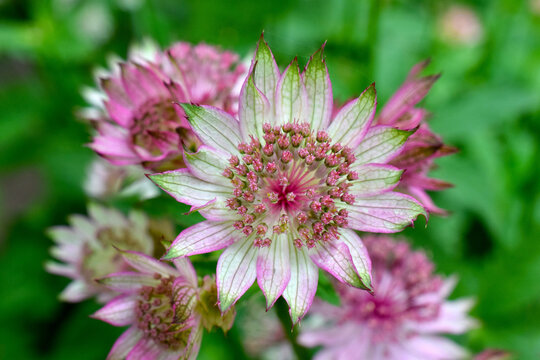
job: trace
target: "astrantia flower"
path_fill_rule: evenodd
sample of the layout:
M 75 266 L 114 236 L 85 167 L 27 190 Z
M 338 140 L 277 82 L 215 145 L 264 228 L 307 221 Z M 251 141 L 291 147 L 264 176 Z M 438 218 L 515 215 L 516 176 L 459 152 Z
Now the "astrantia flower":
M 235 314 L 233 309 L 221 317 L 215 305 L 217 298 L 215 280 L 206 276 L 201 282 L 200 289 L 195 271 L 188 259 L 179 259 L 174 261 L 175 269 L 141 253 L 126 251 L 121 253 L 124 260 L 139 272 L 123 272 L 110 275 L 99 280 L 101 284 L 121 294 L 91 316 L 117 326 L 130 326 L 116 342 L 108 355 L 107 360 L 130 359 L 134 360 L 175 359 L 196 359 L 203 333 L 203 328 L 222 327 L 225 331 L 231 328 Z
M 154 61 L 130 61 L 119 64 L 120 72 L 101 79 L 101 87 L 107 98 L 104 105 L 108 116 L 94 119 L 97 133 L 89 147 L 116 165 L 140 164 L 149 169 L 167 169 L 183 167 L 182 154 L 183 148 L 196 149 L 198 141 L 193 134 L 181 108 L 172 103 L 176 101 L 215 105 L 233 114 L 237 111 L 239 77 L 244 73 L 243 66 L 238 64 L 238 56 L 230 52 L 222 52 L 211 46 L 200 44 L 195 46 L 185 43 L 178 43 L 163 53 L 157 53 Z
M 417 75 L 427 66 L 428 62 L 423 62 L 413 67 L 404 83 L 385 105 L 380 114 L 375 120 L 376 124 L 389 125 L 404 130 L 417 129 L 409 138 L 400 154 L 390 161 L 391 164 L 401 169 L 405 170 L 397 189 L 413 196 L 419 200 L 429 212 L 444 214 L 446 212 L 435 205 L 425 190 L 441 190 L 452 186 L 451 184 L 437 179 L 428 178 L 426 173 L 434 167 L 433 159 L 452 154 L 456 149 L 443 143 L 440 137 L 431 131 L 426 122 L 427 110 L 415 107 L 427 94 L 434 82 L 438 79 L 439 75 L 421 77 Z
M 425 211 L 418 202 L 407 195 L 392 192 L 402 172 L 398 169 L 384 164 L 400 151 L 410 133 L 386 126 L 371 127 L 375 109 L 375 89 L 372 85 L 358 98 L 345 105 L 333 119 L 331 85 L 321 50 L 315 54 L 301 75 L 295 59 L 281 75 L 266 42 L 260 41 L 250 73 L 243 86 L 240 97 L 239 121 L 216 107 L 182 104 L 193 130 L 203 143 L 196 154 L 184 154 L 187 168 L 150 176 L 158 185 L 179 201 L 190 204 L 208 220 L 182 231 L 167 253 L 168 259 L 215 251 L 227 247 L 218 262 L 217 273 L 220 307 L 224 311 L 249 288 L 256 278 L 266 297 L 269 308 L 282 294 L 289 304 L 293 321 L 298 321 L 310 306 L 318 281 L 317 266 L 329 272 L 341 281 L 357 287 L 371 288 L 369 259 L 355 230 L 396 233 Z
M 115 248 L 131 249 L 149 254 L 153 251 L 153 240 L 148 231 L 148 220 L 144 213 L 133 211 L 127 217 L 113 209 L 95 205 L 89 205 L 89 217 L 78 215 L 73 215 L 69 218 L 70 226 L 57 226 L 48 230 L 49 234 L 57 245 L 51 249 L 51 254 L 62 263 L 50 262 L 45 265 L 48 272 L 74 279 L 61 294 L 60 298 L 65 301 L 72 302 L 77 302 L 96 295 L 98 301 L 105 302 L 116 294 L 95 282 L 96 278 L 112 273 L 129 269 L 129 264 L 124 261 Z
M 386 237 L 369 236 L 363 240 L 372 260 L 374 286 L 377 290 L 374 296 L 354 288 L 337 285 L 337 290 L 341 299 L 341 306 L 337 307 L 329 304 L 317 304 L 312 311 L 314 317 L 319 317 L 323 320 L 318 329 L 304 332 L 300 337 L 300 343 L 309 346 L 324 346 L 315 359 L 351 360 L 355 359 L 388 360 L 416 359 L 421 360 L 454 360 L 461 359 L 467 354 L 461 347 L 441 335 L 446 334 L 461 334 L 473 327 L 476 323 L 466 314 L 473 304 L 469 298 L 451 301 L 446 300 L 456 283 L 454 279 L 445 280 L 433 274 L 434 266 L 423 252 L 411 250 L 406 242 L 396 241 Z

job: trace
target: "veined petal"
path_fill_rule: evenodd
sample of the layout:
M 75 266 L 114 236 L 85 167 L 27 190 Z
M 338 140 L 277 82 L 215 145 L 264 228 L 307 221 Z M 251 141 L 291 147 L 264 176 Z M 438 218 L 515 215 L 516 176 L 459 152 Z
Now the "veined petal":
M 178 276 L 178 272 L 173 268 L 147 255 L 140 253 L 132 251 L 120 251 L 123 258 L 127 263 L 135 269 L 144 273 L 151 274 L 158 273 L 164 275 Z
M 270 105 L 273 105 L 276 85 L 280 76 L 279 70 L 272 53 L 268 45 L 264 40 L 263 35 L 261 35 L 254 58 L 252 61 L 254 82 L 256 86 L 268 100 Z M 258 64 L 255 67 L 254 64 Z
M 133 326 L 127 330 L 117 339 L 107 357 L 107 360 L 124 360 L 133 347 L 139 342 L 143 335 L 142 331 Z
M 225 158 L 227 157 L 222 156 L 210 147 L 203 145 L 198 148 L 197 153 L 192 153 L 184 152 L 184 157 L 188 170 L 199 179 L 203 179 L 209 182 L 227 187 L 231 187 L 230 180 L 221 174 L 229 165 Z
M 347 246 L 357 273 L 360 277 L 365 288 L 372 292 L 371 265 L 371 260 L 368 253 L 359 236 L 353 231 L 349 229 L 340 229 L 340 238 Z
M 356 99 L 351 101 L 342 108 L 328 127 L 328 133 L 334 143 L 340 143 L 344 146 L 347 146 L 354 150 L 357 146 L 365 140 L 364 138 L 374 118 L 376 106 L 376 93 L 374 84 L 372 84 Z
M 240 96 L 239 110 L 240 128 L 242 133 L 242 137 L 245 142 L 250 142 L 250 135 L 262 139 L 264 134 L 261 126 L 266 122 L 273 123 L 270 103 L 264 94 L 261 93 L 255 86 L 253 78 L 253 73 L 251 73 L 246 80 L 241 91 Z M 254 64 L 255 69 L 259 64 Z
M 187 343 L 187 345 L 181 359 L 190 360 L 195 360 L 197 357 L 200 349 L 203 333 L 203 327 L 200 323 L 196 327 L 191 330 Z
M 173 262 L 175 266 L 178 270 L 183 278 L 185 278 L 192 286 L 196 287 L 197 285 L 197 275 L 195 270 L 189 258 L 178 258 L 173 260 Z
M 299 71 L 297 59 L 295 58 L 282 75 L 277 83 L 275 99 L 275 109 L 276 117 L 281 124 L 300 120 L 304 118 L 303 116 L 306 110 L 307 100 L 306 90 L 301 78 Z
M 232 221 L 222 222 L 203 221 L 182 231 L 174 241 L 165 255 L 164 259 L 171 259 L 186 256 L 190 256 L 219 250 L 230 245 L 236 240 L 235 231 Z
M 253 240 L 249 237 L 232 244 L 226 249 L 220 257 L 217 266 L 217 275 L 218 301 L 220 309 L 223 313 L 243 295 L 255 281 L 256 275 L 256 268 L 257 250 L 253 245 Z
M 229 114 L 217 108 L 210 106 L 199 106 L 183 103 L 181 105 L 185 112 L 191 125 L 193 130 L 203 143 L 223 152 L 231 154 L 238 154 L 237 146 L 241 142 L 240 133 L 240 127 L 238 121 Z
M 135 297 L 122 295 L 112 300 L 103 307 L 90 316 L 91 317 L 108 323 L 115 326 L 125 326 L 135 322 L 135 307 L 137 301 Z
M 271 245 L 260 249 L 257 261 L 257 281 L 259 286 L 265 295 L 266 299 L 266 305 L 267 309 L 271 308 L 276 301 L 286 288 L 291 276 L 291 272 L 289 254 L 289 240 L 286 234 L 282 234 L 273 237 Z
M 368 131 L 360 144 L 355 150 L 356 164 L 377 163 L 386 163 L 401 151 L 406 140 L 413 133 L 409 131 L 399 130 L 395 128 L 386 126 L 374 126 Z
M 370 197 L 362 198 L 356 198 L 354 205 L 345 205 L 349 213 L 349 227 L 359 231 L 389 233 L 397 232 L 401 230 L 406 226 L 411 225 L 418 215 L 422 215 L 427 218 L 427 213 L 420 203 L 413 198 L 404 194 L 394 192 L 390 192 Z
M 146 285 L 151 286 L 155 286 L 159 284 L 159 280 L 154 279 L 153 275 L 131 272 L 125 272 L 119 273 L 112 274 L 102 278 L 95 280 L 99 283 L 103 285 L 112 290 L 120 292 L 133 292 L 138 291 L 141 287 Z
M 149 178 L 157 184 L 163 190 L 180 202 L 195 206 L 201 206 L 206 204 L 210 201 L 217 198 L 224 198 L 230 195 L 230 187 L 228 187 L 204 181 L 194 176 L 186 169 L 181 169 L 150 175 Z
M 143 337 L 132 349 L 127 355 L 126 360 L 156 360 L 162 351 L 158 343 L 150 339 Z
M 323 55 L 324 44 L 310 59 L 303 74 L 303 80 L 305 84 L 308 102 L 307 109 L 307 119 L 310 123 L 312 129 L 327 129 L 332 115 L 333 107 L 332 87 L 326 64 Z
M 305 248 L 298 249 L 294 246 L 292 241 L 289 241 L 291 270 L 291 275 L 289 283 L 283 293 L 283 296 L 289 305 L 292 322 L 294 324 L 301 320 L 310 308 L 317 289 L 318 279 L 318 271 L 317 267 L 309 257 Z
M 381 164 L 365 164 L 352 169 L 358 173 L 358 180 L 352 181 L 352 185 L 349 189 L 349 191 L 353 196 L 362 197 L 380 194 L 393 189 L 398 183 L 403 172 L 404 171 L 392 166 Z
M 312 249 L 310 249 L 309 254 L 315 264 L 335 277 L 339 281 L 359 288 L 363 287 L 362 281 L 358 275 L 353 263 L 353 261 L 347 245 L 340 241 L 331 241 L 327 242 L 320 242 Z
M 59 296 L 60 300 L 68 302 L 79 302 L 85 299 L 94 295 L 94 294 L 84 281 L 76 280 L 68 284 L 68 286 L 63 290 Z

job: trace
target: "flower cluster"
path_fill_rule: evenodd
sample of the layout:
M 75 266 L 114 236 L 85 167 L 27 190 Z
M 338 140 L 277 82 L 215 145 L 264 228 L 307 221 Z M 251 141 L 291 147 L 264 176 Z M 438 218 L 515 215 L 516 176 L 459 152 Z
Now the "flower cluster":
M 237 112 L 238 90 L 237 84 L 245 70 L 238 62 L 238 55 L 227 51 L 221 51 L 211 46 L 203 44 L 193 46 L 186 43 L 178 43 L 162 53 L 156 50 L 153 55 L 145 58 L 137 57 L 133 60 L 118 63 L 118 70 L 100 79 L 100 86 L 104 94 L 103 111 L 93 111 L 103 115 L 91 118 L 98 132 L 90 145 L 92 149 L 115 165 L 139 164 L 148 169 L 175 169 L 183 166 L 182 155 L 183 148 L 195 150 L 199 142 L 193 134 L 182 110 L 173 103 L 181 101 L 215 105 L 233 114 Z
M 318 282 L 318 266 L 345 284 L 371 290 L 370 261 L 359 237 L 353 230 L 376 232 L 396 232 L 411 224 L 418 215 L 426 214 L 421 204 L 412 197 L 393 191 L 398 182 L 402 171 L 386 163 L 400 153 L 411 132 L 384 125 L 373 125 L 376 102 L 375 87 L 371 86 L 332 116 L 333 102 L 330 80 L 321 49 L 312 56 L 304 71 L 300 73 L 296 58 L 281 74 L 267 44 L 261 39 L 240 95 L 238 119 L 216 107 L 182 104 L 193 130 L 202 143 L 197 152 L 184 154 L 187 168 L 151 175 L 153 181 L 177 200 L 191 205 L 208 220 L 182 231 L 167 252 L 167 260 L 226 248 L 218 263 L 217 274 L 220 307 L 225 312 L 256 280 L 265 295 L 269 308 L 282 294 L 289 304 L 294 322 L 302 318 L 312 302 Z
M 364 242 L 372 259 L 373 271 L 373 282 L 377 290 L 375 297 L 354 288 L 337 285 L 337 290 L 340 295 L 341 303 L 339 307 L 324 303 L 314 305 L 312 313 L 322 319 L 318 329 L 313 329 L 302 333 L 300 341 L 307 346 L 323 345 L 323 349 L 315 358 L 324 359 L 365 359 L 382 360 L 403 359 L 405 354 L 411 359 L 464 359 L 467 352 L 440 334 L 461 334 L 475 326 L 475 321 L 468 317 L 467 313 L 473 304 L 469 298 L 451 301 L 446 300 L 455 285 L 455 278 L 445 280 L 433 274 L 434 267 L 423 252 L 411 250 L 408 243 L 385 237 L 365 237 Z
M 156 185 L 178 201 L 188 205 L 205 218 L 203 222 L 177 221 L 184 228 L 172 242 L 173 217 L 157 220 L 135 209 L 127 216 L 109 206 L 90 204 L 88 216 L 71 216 L 69 226 L 51 228 L 50 233 L 56 244 L 51 253 L 61 262 L 49 262 L 46 270 L 73 279 L 60 298 L 74 302 L 93 297 L 105 305 L 91 316 L 116 326 L 129 326 L 112 347 L 107 359 L 153 360 L 194 359 L 198 354 L 204 330 L 218 327 L 227 332 L 232 326 L 237 312 L 233 306 L 256 280 L 270 309 L 281 296 L 288 305 L 293 327 L 309 312 L 317 290 L 321 268 L 333 277 L 343 306 L 336 307 L 316 301 L 310 319 L 321 318 L 324 326 L 317 330 L 308 325 L 300 341 L 309 346 L 323 345 L 319 358 L 402 359 L 460 358 L 465 351 L 440 335 L 464 332 L 475 324 L 467 315 L 471 300 L 447 301 L 454 282 L 433 275 L 433 265 L 422 252 L 412 251 L 406 243 L 364 233 L 396 233 L 413 224 L 418 216 L 444 212 L 434 205 L 425 190 L 440 190 L 450 185 L 427 177 L 435 158 L 454 152 L 425 124 L 426 111 L 415 107 L 425 96 L 438 76 L 418 77 L 425 64 L 419 64 L 376 117 L 377 98 L 374 84 L 342 107 L 335 107 L 329 74 L 323 54 L 324 46 L 313 54 L 302 71 L 296 58 L 281 72 L 266 41 L 261 37 L 247 73 L 236 54 L 203 44 L 178 43 L 163 52 L 154 45 L 132 53 L 127 61 L 113 61 L 110 71 L 100 73 L 100 90 L 87 91 L 92 107 L 81 112 L 96 128 L 90 147 L 103 158 L 93 162 L 85 187 L 89 197 L 111 204 L 117 195 L 136 195 L 136 201 L 158 196 Z M 188 257 L 223 250 L 216 265 L 216 274 L 199 278 Z M 271 324 L 264 330 L 280 340 L 288 329 Z M 277 346 L 280 356 L 292 356 L 289 346 Z M 253 336 L 255 354 L 259 336 Z M 279 313 L 281 320 L 289 321 L 288 315 Z

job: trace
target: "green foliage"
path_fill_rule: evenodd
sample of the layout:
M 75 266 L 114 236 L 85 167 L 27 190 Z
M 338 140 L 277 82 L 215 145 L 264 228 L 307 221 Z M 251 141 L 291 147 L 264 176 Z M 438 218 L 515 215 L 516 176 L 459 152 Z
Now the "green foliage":
M 426 229 L 420 223 L 405 233 L 416 245 L 430 251 L 441 273 L 456 273 L 461 280 L 453 296 L 473 296 L 478 301 L 473 313 L 483 325 L 460 340 L 474 352 L 491 346 L 508 349 L 521 359 L 536 359 L 540 351 L 540 168 L 540 15 L 532 13 L 528 0 L 465 1 L 477 13 L 483 26 L 483 36 L 477 44 L 466 45 L 452 44 L 441 39 L 439 17 L 447 2 L 425 1 L 324 0 L 259 2 L 247 0 L 228 2 L 213 0 L 196 1 L 6 0 L 0 2 L 0 159 L 0 323 L 10 325 L 0 327 L 0 359 L 102 359 L 122 330 L 86 317 L 98 307 L 91 301 L 74 305 L 61 304 L 55 298 L 68 281 L 43 272 L 51 241 L 44 236 L 45 227 L 65 223 L 68 214 L 86 212 L 82 183 L 93 152 L 82 145 L 89 141 L 88 126 L 76 120 L 75 112 L 85 105 L 78 91 L 85 85 L 91 85 L 94 66 L 105 66 L 108 54 L 116 53 L 125 58 L 128 45 L 149 35 L 165 46 L 176 40 L 215 43 L 250 57 L 263 28 L 280 66 L 298 54 L 300 65 L 327 39 L 325 52 L 335 95 L 341 102 L 358 95 L 373 81 L 377 83 L 378 103 L 383 104 L 404 79 L 411 66 L 428 57 L 433 60 L 427 72 L 443 74 L 426 99 L 426 106 L 432 114 L 431 127 L 461 152 L 437 162 L 439 167 L 432 175 L 455 184 L 454 188 L 433 196 L 437 204 L 453 213 L 447 218 L 432 216 Z M 135 199 L 117 199 L 112 202 L 124 211 L 132 206 L 141 207 L 154 216 L 172 216 L 178 231 L 201 220 L 198 214 L 183 215 L 190 210 L 166 196 L 139 204 Z M 200 359 L 248 358 L 241 350 L 241 334 L 234 328 L 226 335 L 215 331 L 204 337 Z M 201 274 L 211 274 L 215 268 L 216 254 L 196 256 L 193 260 Z M 322 275 L 317 296 L 337 304 L 337 297 L 329 281 Z M 250 291 L 240 302 L 249 301 Z M 239 305 L 239 320 L 243 315 Z

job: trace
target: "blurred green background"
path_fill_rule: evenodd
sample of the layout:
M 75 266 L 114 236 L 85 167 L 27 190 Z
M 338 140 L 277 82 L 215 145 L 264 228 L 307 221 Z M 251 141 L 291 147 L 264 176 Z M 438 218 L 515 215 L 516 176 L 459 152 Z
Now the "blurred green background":
M 490 347 L 509 349 L 520 359 L 540 359 L 540 59 L 540 0 L 485 0 L 456 2 L 431 0 L 335 0 L 270 1 L 174 0 L 0 0 L 0 359 L 103 359 L 121 330 L 88 318 L 98 306 L 91 301 L 76 305 L 61 304 L 56 297 L 68 280 L 45 273 L 43 269 L 51 242 L 44 234 L 44 229 L 54 224 L 65 224 L 68 213 L 85 213 L 86 198 L 82 189 L 86 168 L 94 153 L 82 145 L 90 141 L 88 126 L 76 120 L 75 111 L 85 104 L 80 95 L 81 86 L 93 85 L 92 72 L 96 66 L 105 66 L 108 54 L 126 55 L 129 44 L 149 36 L 165 47 L 177 40 L 213 43 L 249 56 L 262 30 L 282 67 L 297 54 L 302 63 L 326 40 L 326 55 L 336 97 L 343 101 L 356 95 L 375 80 L 381 105 L 395 91 L 413 65 L 427 57 L 433 59 L 427 73 L 443 73 L 423 104 L 433 114 L 429 124 L 449 143 L 461 149 L 458 154 L 438 160 L 439 168 L 431 174 L 455 184 L 455 188 L 433 195 L 438 205 L 451 211 L 451 217 L 431 217 L 426 228 L 420 220 L 415 228 L 405 232 L 416 245 L 429 251 L 442 274 L 456 273 L 461 280 L 453 296 L 475 296 L 478 302 L 472 313 L 481 321 L 482 327 L 456 339 L 474 352 Z M 200 359 L 232 359 L 244 357 L 239 351 L 239 332 L 234 330 L 226 337 L 217 332 L 204 337 Z M 173 199 L 153 200 L 148 206 L 158 212 L 179 211 Z

